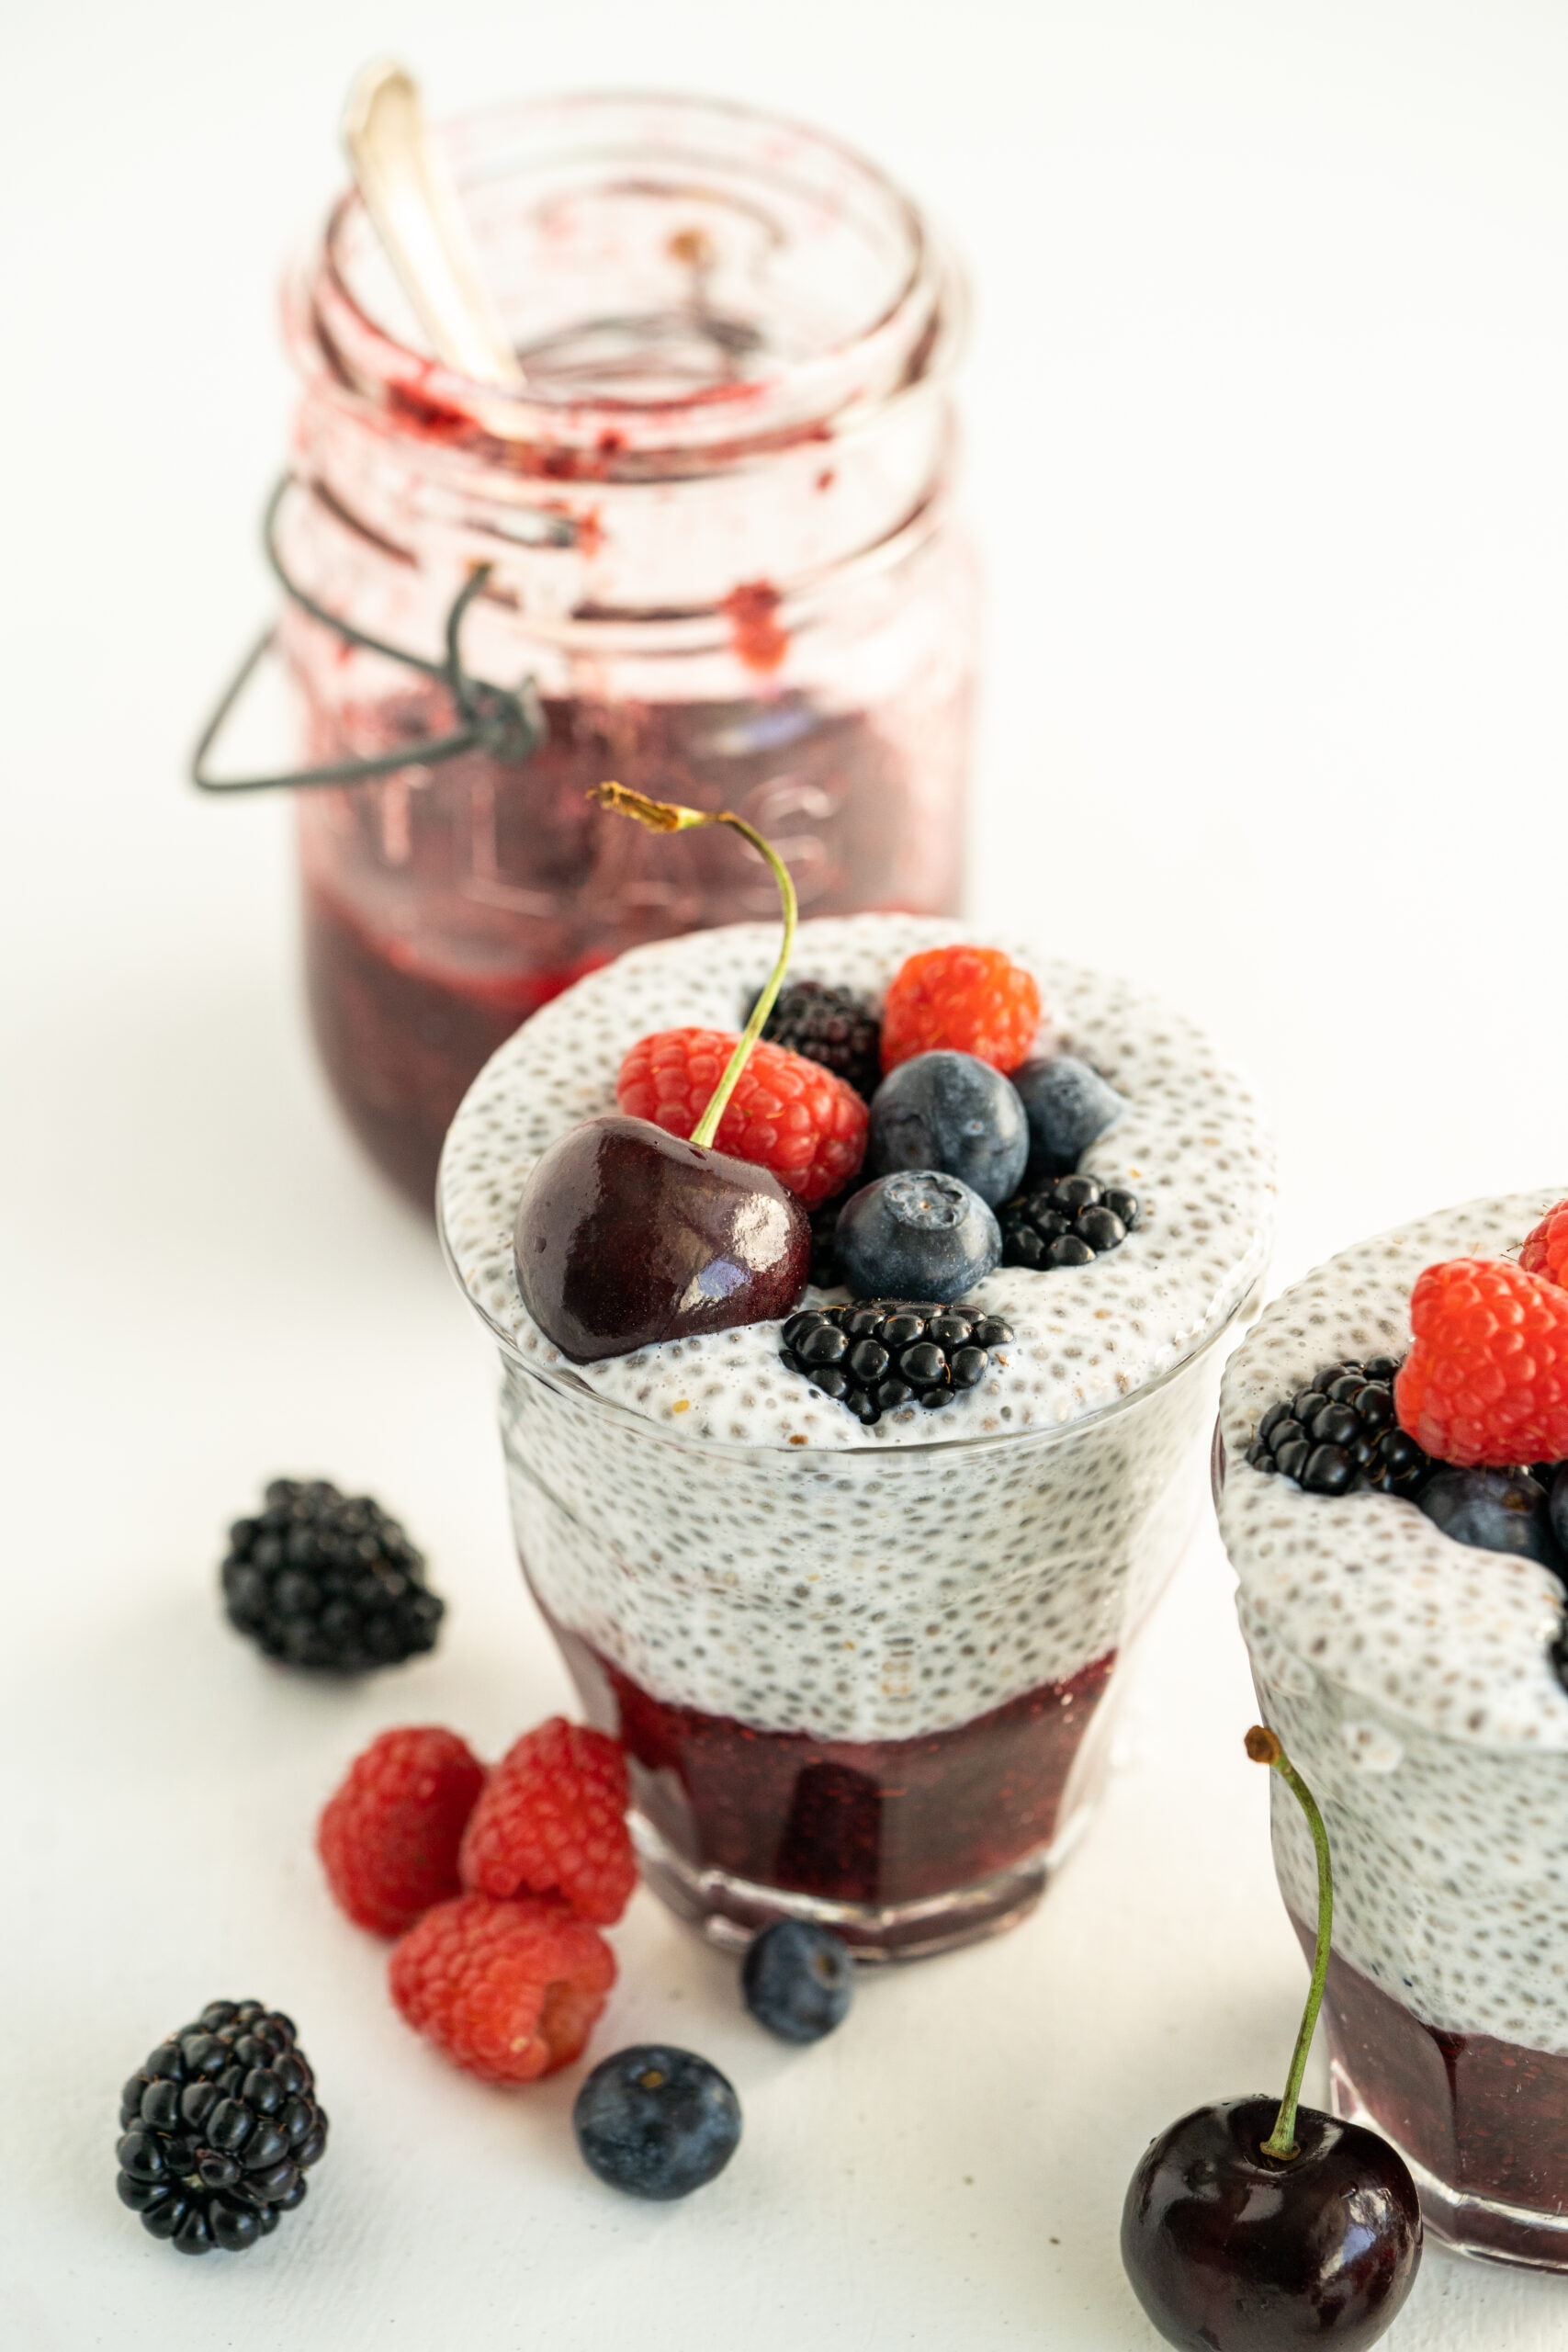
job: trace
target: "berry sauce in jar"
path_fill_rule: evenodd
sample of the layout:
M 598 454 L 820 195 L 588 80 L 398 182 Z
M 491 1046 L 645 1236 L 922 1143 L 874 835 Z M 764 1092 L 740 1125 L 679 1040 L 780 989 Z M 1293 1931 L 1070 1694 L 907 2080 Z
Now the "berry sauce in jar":
M 480 563 L 490 570 L 461 628 L 465 672 L 502 687 L 536 684 L 547 734 L 527 759 L 476 749 L 437 764 L 417 754 L 456 725 L 446 687 L 344 638 L 298 605 L 281 629 L 310 765 L 411 750 L 407 767 L 362 782 L 298 795 L 310 1010 L 321 1058 L 351 1125 L 384 1170 L 427 1206 L 444 1133 L 473 1075 L 512 1029 L 580 975 L 637 943 L 773 910 L 768 876 L 734 837 L 712 832 L 681 850 L 594 814 L 585 791 L 609 775 L 651 796 L 741 813 L 781 848 L 807 913 L 951 910 L 960 896 L 974 614 L 972 567 L 946 501 L 954 434 L 949 377 L 962 327 L 960 288 L 914 207 L 868 164 L 820 135 L 738 108 L 683 99 L 582 98 L 512 107 L 455 127 L 446 142 L 490 284 L 526 377 L 516 393 L 475 385 L 428 356 L 356 197 L 344 198 L 287 291 L 287 334 L 303 384 L 277 546 L 290 576 L 321 613 L 434 662 L 453 601 Z

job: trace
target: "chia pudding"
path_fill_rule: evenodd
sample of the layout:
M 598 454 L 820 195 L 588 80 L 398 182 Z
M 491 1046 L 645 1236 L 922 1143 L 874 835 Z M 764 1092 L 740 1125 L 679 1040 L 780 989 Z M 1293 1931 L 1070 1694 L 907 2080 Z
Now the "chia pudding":
M 1568 2269 L 1568 1695 L 1551 1657 L 1562 1623 L 1563 1588 L 1534 1559 L 1455 1542 L 1409 1500 L 1383 1491 L 1314 1494 L 1248 1463 L 1260 1419 L 1331 1362 L 1403 1356 L 1410 1345 L 1409 1294 L 1426 1266 L 1454 1258 L 1509 1259 L 1562 1190 L 1469 1203 L 1348 1249 L 1284 1294 L 1262 1317 L 1226 1369 L 1215 1455 L 1219 1521 L 1239 1584 L 1238 1605 L 1262 1709 L 1324 1806 L 1336 1865 L 1334 1952 L 1325 2001 L 1336 2108 L 1393 2138 L 1416 2177 L 1428 2226 L 1464 2252 Z M 1310 1948 L 1314 1907 L 1314 1852 L 1292 1803 L 1275 1794 L 1272 1840 L 1281 1892 L 1298 1933 Z
M 1004 944 L 1039 982 L 1046 1010 L 1041 1046 L 1080 1056 L 1128 1098 L 1121 1117 L 1081 1158 L 1085 1172 L 1138 1193 L 1140 1219 L 1122 1245 L 1088 1265 L 998 1268 L 963 1303 L 1011 1327 L 979 1383 L 936 1415 L 907 1404 L 864 1424 L 783 1362 L 780 1322 L 746 1325 L 589 1363 L 570 1363 L 528 1317 L 513 1270 L 513 1222 L 525 1176 L 544 1148 L 580 1120 L 612 1109 L 621 1057 L 648 1033 L 682 1025 L 738 1029 L 777 954 L 777 926 L 754 922 L 635 949 L 561 994 L 494 1055 L 465 1099 L 446 1142 L 438 1193 L 444 1238 L 455 1272 L 502 1352 L 502 1420 L 516 1539 L 529 1584 L 558 1637 L 589 1713 L 626 1746 L 645 1873 L 669 1902 L 725 1941 L 783 1912 L 829 1920 L 869 1958 L 933 1951 L 1008 1924 L 1028 1907 L 1084 1822 L 1107 1743 L 1106 1686 L 1177 1559 L 1197 1512 L 1220 1340 L 1260 1283 L 1271 1232 L 1272 1157 L 1251 1094 L 1197 1029 L 1114 979 Z M 803 923 L 792 971 L 853 989 L 876 1004 L 909 955 L 975 935 L 951 920 L 884 915 Z

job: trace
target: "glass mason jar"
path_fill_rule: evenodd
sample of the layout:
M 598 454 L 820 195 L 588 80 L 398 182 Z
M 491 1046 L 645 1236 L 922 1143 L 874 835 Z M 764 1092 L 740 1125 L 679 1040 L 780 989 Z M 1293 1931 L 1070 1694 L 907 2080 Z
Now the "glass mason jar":
M 659 797 L 744 813 L 787 857 L 805 913 L 953 910 L 960 895 L 975 607 L 971 563 L 948 506 L 954 433 L 950 381 L 964 309 L 958 281 L 911 203 L 862 159 L 814 131 L 710 100 L 587 96 L 512 106 L 457 126 L 446 143 L 490 285 L 527 379 L 515 394 L 480 388 L 428 356 L 357 196 L 345 196 L 286 294 L 287 339 L 303 383 L 276 551 L 297 589 L 279 631 L 310 765 L 411 751 L 394 774 L 298 794 L 309 1003 L 321 1057 L 355 1131 L 389 1176 L 428 1207 L 443 1135 L 468 1082 L 501 1039 L 570 981 L 632 944 L 771 910 L 771 883 L 728 832 L 705 833 L 677 875 L 649 835 L 593 820 L 584 789 L 609 775 Z M 453 602 L 488 567 L 460 621 L 463 671 L 526 696 L 544 737 L 529 757 L 501 742 L 434 763 L 417 754 L 460 717 L 438 668 Z M 347 639 L 321 616 L 421 658 L 418 671 Z

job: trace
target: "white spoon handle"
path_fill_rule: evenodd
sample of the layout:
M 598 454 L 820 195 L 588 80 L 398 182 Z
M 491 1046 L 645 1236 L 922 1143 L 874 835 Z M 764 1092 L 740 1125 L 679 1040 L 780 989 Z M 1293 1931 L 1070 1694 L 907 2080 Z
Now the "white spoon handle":
M 477 382 L 511 390 L 523 388 L 524 373 L 507 342 L 479 265 L 471 235 L 442 159 L 427 135 L 418 87 L 405 69 L 385 60 L 366 66 L 355 82 L 344 111 L 342 135 L 360 192 L 403 289 L 440 359 Z

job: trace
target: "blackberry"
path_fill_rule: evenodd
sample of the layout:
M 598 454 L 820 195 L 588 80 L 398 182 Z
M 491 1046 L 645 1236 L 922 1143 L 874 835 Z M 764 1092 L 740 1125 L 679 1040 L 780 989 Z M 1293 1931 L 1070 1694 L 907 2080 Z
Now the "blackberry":
M 290 1665 L 355 1675 L 396 1663 L 434 1647 L 446 1604 L 424 1584 L 424 1561 L 400 1524 L 369 1498 L 344 1498 L 331 1482 L 276 1479 L 266 1487 L 262 1513 L 234 1522 L 220 1576 L 228 1618 L 266 1655 Z
M 1139 1221 L 1138 1197 L 1123 1187 L 1103 1184 L 1089 1175 L 1076 1172 L 1054 1177 L 1007 1203 L 998 1213 L 1003 1237 L 1003 1263 L 1040 1270 L 1089 1264 L 1097 1256 L 1118 1247 Z
M 851 1194 L 845 1191 L 810 1212 L 811 1239 L 810 1283 L 818 1289 L 827 1289 L 839 1286 L 843 1279 L 837 1254 L 837 1228 L 839 1215 Z
M 251 2001 L 217 2001 L 152 2051 L 141 2069 L 126 2083 L 120 2102 L 118 2192 L 150 2233 L 195 2256 L 214 2249 L 243 2252 L 272 2231 L 307 2195 L 306 2171 L 324 2152 L 329 2120 L 313 2098 L 314 2079 L 288 2018 Z
M 782 990 L 762 1029 L 762 1038 L 802 1055 L 834 1071 L 868 1102 L 881 1081 L 880 1023 L 872 1004 L 852 990 L 811 979 L 794 980 Z
M 1348 1360 L 1330 1363 L 1290 1399 L 1275 1404 L 1260 1421 L 1256 1441 L 1247 1458 L 1256 1469 L 1284 1476 L 1308 1491 L 1335 1496 L 1370 1487 L 1416 1500 L 1439 1465 L 1397 1425 L 1392 1386 L 1399 1366 L 1395 1359 L 1377 1357 L 1362 1362 Z
M 785 1364 L 868 1425 L 902 1405 L 914 1402 L 928 1409 L 939 1409 L 984 1379 L 993 1351 L 1012 1340 L 1011 1329 L 1002 1318 L 941 1305 L 874 1300 L 840 1307 L 806 1309 L 790 1317 L 783 1326 L 781 1355 Z

